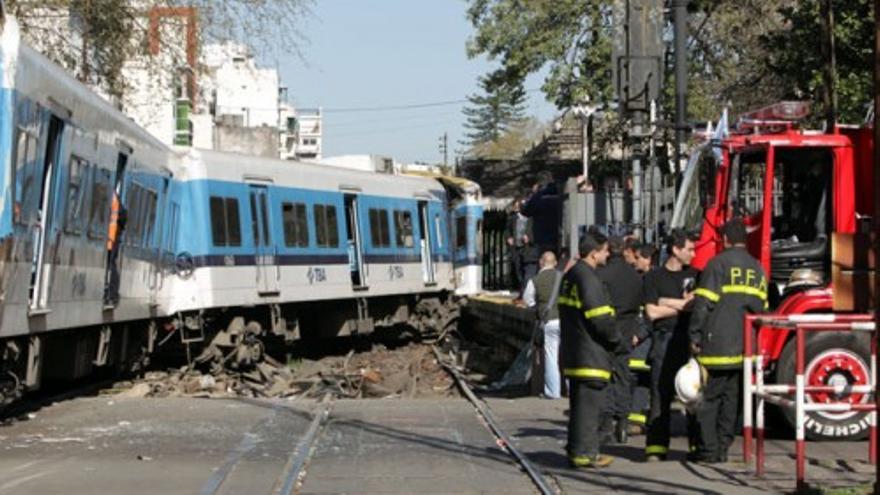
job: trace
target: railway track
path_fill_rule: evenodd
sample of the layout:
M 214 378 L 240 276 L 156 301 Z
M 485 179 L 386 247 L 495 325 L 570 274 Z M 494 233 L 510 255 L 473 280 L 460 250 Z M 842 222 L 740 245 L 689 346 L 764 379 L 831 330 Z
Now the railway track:
M 442 357 L 440 352 L 436 346 L 431 347 L 438 362 L 453 378 L 464 395 L 473 405 L 487 427 L 503 448 L 520 466 L 542 495 L 555 495 L 557 492 L 525 455 L 520 452 L 508 435 L 502 428 L 484 401 L 478 398 L 461 375 L 456 367 L 446 362 Z

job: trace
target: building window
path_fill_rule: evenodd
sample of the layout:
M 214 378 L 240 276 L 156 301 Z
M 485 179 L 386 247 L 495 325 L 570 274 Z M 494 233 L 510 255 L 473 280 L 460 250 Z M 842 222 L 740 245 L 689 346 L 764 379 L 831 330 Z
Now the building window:
M 307 247 L 309 242 L 308 233 L 308 227 L 306 211 L 306 205 L 302 203 L 291 203 L 287 202 L 282 204 L 282 216 L 284 228 L 284 239 L 286 247 Z
M 414 244 L 413 233 L 412 216 L 410 211 L 406 210 L 394 210 L 394 219 L 396 239 L 396 243 L 397 247 L 413 248 Z
M 390 236 L 387 209 L 369 209 L 369 216 L 372 245 L 374 247 L 382 248 L 391 246 L 390 241 Z
M 314 212 L 316 228 L 316 239 L 318 247 L 334 248 L 339 246 L 338 225 L 336 211 L 336 207 L 332 205 L 319 205 L 314 206 Z
M 210 208 L 212 231 L 212 241 L 215 246 L 221 246 L 236 247 L 241 246 L 240 220 L 238 202 L 237 198 L 227 198 L 215 196 L 210 196 Z

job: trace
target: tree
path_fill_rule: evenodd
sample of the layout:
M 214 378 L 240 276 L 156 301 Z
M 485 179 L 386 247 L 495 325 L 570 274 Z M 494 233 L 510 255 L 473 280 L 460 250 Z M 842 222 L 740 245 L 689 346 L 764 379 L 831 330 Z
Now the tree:
M 464 108 L 463 112 L 466 117 L 465 127 L 470 131 L 466 135 L 466 140 L 463 144 L 471 148 L 481 144 L 497 140 L 504 133 L 524 120 L 525 108 L 525 92 L 521 84 L 515 84 L 495 83 L 492 77 L 484 76 L 479 78 L 479 83 L 483 94 L 475 94 L 468 97 L 470 105 Z
M 125 92 L 123 65 L 142 56 L 149 34 L 148 12 L 154 7 L 196 7 L 199 31 L 198 38 L 202 43 L 235 39 L 245 40 L 260 53 L 267 54 L 293 51 L 301 56 L 301 47 L 305 41 L 298 23 L 310 15 L 312 0 L 25 0 L 6 0 L 6 11 L 17 17 L 25 39 L 57 63 L 72 71 L 79 79 L 101 88 L 114 97 L 121 98 Z M 158 70 L 176 70 L 178 67 L 157 67 Z M 160 64 L 155 58 L 151 63 Z
M 769 33 L 762 39 L 769 54 L 765 64 L 780 81 L 785 97 L 811 100 L 813 104 L 812 120 L 814 125 L 821 121 L 827 110 L 825 90 L 827 85 L 823 79 L 823 72 L 827 67 L 821 48 L 823 43 L 821 5 L 825 0 L 802 0 L 783 7 L 780 12 L 784 19 L 784 29 Z M 865 115 L 866 107 L 873 97 L 872 67 L 874 20 L 871 14 L 872 4 L 869 0 L 836 0 L 833 4 L 836 69 L 832 75 L 838 103 L 837 115 L 840 122 L 861 122 Z
M 546 127 L 534 118 L 524 118 L 514 122 L 494 139 L 477 143 L 470 149 L 470 155 L 476 158 L 505 160 L 514 160 L 520 158 L 542 135 Z
M 502 77 L 510 83 L 522 83 L 529 74 L 537 72 L 547 65 L 549 73 L 542 87 L 547 98 L 561 108 L 584 102 L 588 98 L 594 102 L 609 101 L 613 95 L 611 68 L 612 2 L 589 0 L 469 0 L 467 16 L 476 30 L 466 46 L 470 57 L 483 55 L 500 63 L 501 69 L 496 77 Z

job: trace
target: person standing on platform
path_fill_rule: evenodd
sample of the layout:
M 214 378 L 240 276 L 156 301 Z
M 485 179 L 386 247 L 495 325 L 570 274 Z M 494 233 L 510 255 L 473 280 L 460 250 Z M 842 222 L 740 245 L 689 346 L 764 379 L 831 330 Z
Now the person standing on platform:
M 604 283 L 616 313 L 616 329 L 622 342 L 622 351 L 615 355 L 615 370 L 614 379 L 610 386 L 607 407 L 603 412 L 602 433 L 610 433 L 612 422 L 615 441 L 619 443 L 627 443 L 628 417 L 631 409 L 632 389 L 635 377 L 630 373 L 629 362 L 633 348 L 638 344 L 640 331 L 639 318 L 642 282 L 638 272 L 623 258 L 626 247 L 623 237 L 612 236 L 608 242 L 610 256 L 606 265 L 596 271 Z
M 675 392 L 674 385 L 675 375 L 689 358 L 688 342 L 689 304 L 692 300 L 698 273 L 689 266 L 695 254 L 694 242 L 681 230 L 675 230 L 671 233 L 667 248 L 668 257 L 664 265 L 649 272 L 645 277 L 643 288 L 644 294 L 645 312 L 652 324 L 652 343 L 647 362 L 651 369 L 651 402 L 646 441 L 646 460 L 650 462 L 665 460 L 668 454 L 670 437 L 671 405 Z M 688 414 L 688 426 L 689 446 L 694 447 L 697 428 L 694 419 Z
M 695 294 L 696 298 L 689 330 L 691 352 L 708 372 L 708 379 L 703 389 L 703 397 L 696 412 L 700 432 L 699 447 L 693 456 L 694 460 L 711 463 L 726 462 L 728 449 L 733 441 L 740 398 L 743 342 L 742 337 L 744 316 L 748 313 L 757 313 L 767 309 L 767 279 L 761 264 L 746 251 L 747 231 L 741 218 L 733 218 L 721 228 L 725 250 L 710 260 L 706 266 Z
M 570 403 L 567 452 L 570 463 L 573 467 L 605 467 L 613 461 L 612 457 L 599 454 L 599 414 L 606 395 L 606 390 L 612 378 L 613 355 L 621 346 L 620 338 L 615 326 L 615 313 L 602 282 L 596 273 L 597 268 L 605 264 L 608 256 L 607 239 L 600 234 L 586 234 L 579 246 L 580 260 L 566 272 L 559 297 L 559 308 L 562 340 L 561 345 L 564 375 L 569 381 L 569 397 Z
M 548 399 L 559 399 L 561 395 L 561 385 L 558 354 L 560 345 L 560 324 L 557 304 L 562 277 L 562 273 L 557 269 L 557 260 L 554 253 L 547 251 L 541 255 L 539 273 L 527 283 L 523 298 L 527 306 L 536 308 L 538 313 L 538 319 L 543 331 L 543 340 L 542 344 L 544 360 L 544 381 L 543 396 Z

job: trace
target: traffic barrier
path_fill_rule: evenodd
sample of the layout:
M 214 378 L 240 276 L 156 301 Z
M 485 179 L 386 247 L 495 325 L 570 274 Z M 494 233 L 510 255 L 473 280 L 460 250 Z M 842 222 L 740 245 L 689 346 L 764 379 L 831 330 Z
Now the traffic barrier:
M 873 314 L 800 314 L 787 316 L 773 315 L 746 315 L 743 331 L 744 354 L 743 365 L 743 389 L 744 393 L 743 410 L 743 454 L 746 465 L 751 462 L 753 435 L 755 442 L 756 474 L 763 477 L 765 471 L 764 428 L 764 402 L 795 410 L 796 448 L 796 476 L 797 488 L 799 492 L 806 490 L 805 473 L 805 433 L 806 411 L 844 412 L 849 411 L 869 411 L 869 462 L 876 463 L 875 446 L 877 441 L 876 404 L 873 400 L 869 403 L 856 404 L 848 403 L 806 403 L 806 394 L 814 392 L 845 392 L 874 394 L 876 387 L 876 357 L 877 335 Z M 821 332 L 825 331 L 871 332 L 870 384 L 847 386 L 806 385 L 804 376 L 805 360 L 805 332 Z M 796 333 L 796 384 L 764 384 L 764 351 L 755 353 L 754 338 L 755 331 L 762 326 L 766 327 L 794 329 Z M 795 396 L 794 400 L 787 398 L 793 391 Z M 755 420 L 753 433 L 753 415 Z

